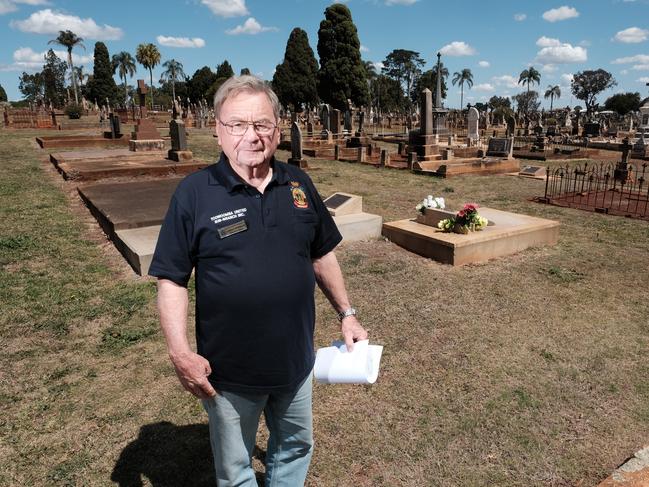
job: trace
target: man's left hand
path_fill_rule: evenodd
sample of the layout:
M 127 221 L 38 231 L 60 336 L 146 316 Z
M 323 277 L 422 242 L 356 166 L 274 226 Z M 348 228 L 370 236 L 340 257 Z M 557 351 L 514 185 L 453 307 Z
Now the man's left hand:
M 368 338 L 368 333 L 361 325 L 354 315 L 343 318 L 341 325 L 342 333 L 348 352 L 353 352 L 354 342 L 360 340 L 364 340 Z

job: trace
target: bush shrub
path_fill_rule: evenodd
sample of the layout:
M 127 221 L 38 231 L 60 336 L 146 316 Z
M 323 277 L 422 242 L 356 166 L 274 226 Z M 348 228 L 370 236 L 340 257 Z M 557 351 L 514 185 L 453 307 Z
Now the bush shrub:
M 73 104 L 69 104 L 71 105 L 66 106 L 64 113 L 70 118 L 68 119 L 80 119 L 82 112 L 83 109 L 81 105 Z

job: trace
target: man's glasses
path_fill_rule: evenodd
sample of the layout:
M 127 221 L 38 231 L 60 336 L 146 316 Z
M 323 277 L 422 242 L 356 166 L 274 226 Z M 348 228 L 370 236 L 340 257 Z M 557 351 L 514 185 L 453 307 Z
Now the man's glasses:
M 229 135 L 236 136 L 243 136 L 247 131 L 249 126 L 252 126 L 254 131 L 260 136 L 268 136 L 273 134 L 277 126 L 269 122 L 262 121 L 258 122 L 237 121 L 228 123 L 226 123 L 219 121 L 225 127 Z

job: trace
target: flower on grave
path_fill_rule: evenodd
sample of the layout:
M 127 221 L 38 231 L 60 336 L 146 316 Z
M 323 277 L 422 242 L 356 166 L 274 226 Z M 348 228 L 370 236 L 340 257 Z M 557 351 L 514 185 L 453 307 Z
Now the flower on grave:
M 428 195 L 423 201 L 416 206 L 416 210 L 423 214 L 427 208 L 430 209 L 445 209 L 445 202 L 443 197 L 433 197 L 432 195 Z
M 438 228 L 445 232 L 451 232 L 467 234 L 471 231 L 479 231 L 484 229 L 488 224 L 488 220 L 478 214 L 479 205 L 475 203 L 466 203 L 458 213 L 453 217 L 442 220 L 438 223 Z

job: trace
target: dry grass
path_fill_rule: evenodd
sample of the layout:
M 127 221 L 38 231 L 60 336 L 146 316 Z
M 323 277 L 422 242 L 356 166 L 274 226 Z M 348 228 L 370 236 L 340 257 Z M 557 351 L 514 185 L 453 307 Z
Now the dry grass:
M 649 327 L 647 256 L 649 248 L 649 226 L 644 222 L 530 203 L 527 198 L 543 193 L 543 182 L 504 176 L 471 177 L 443 180 L 341 162 L 310 161 L 312 177 L 323 196 L 337 190 L 363 195 L 366 211 L 381 214 L 386 221 L 413 216 L 415 204 L 427 194 L 443 195 L 452 208 L 471 200 L 483 205 L 559 220 L 562 224 L 558 246 L 535 249 L 484 264 L 453 268 L 422 258 L 383 240 L 342 245 L 338 252 L 351 296 L 375 342 L 385 345 L 380 378 L 374 386 L 314 386 L 316 448 L 308 483 L 314 486 L 438 485 L 443 486 L 592 486 L 647 441 L 649 430 L 649 359 L 646 352 Z M 166 357 L 165 345 L 156 325 L 153 281 L 134 277 L 109 243 L 105 242 L 68 183 L 63 182 L 31 142 L 35 130 L 0 133 L 0 342 L 3 351 L 0 372 L 0 485 L 16 485 L 208 485 L 212 478 L 205 414 L 198 403 L 180 390 Z M 333 312 L 318 291 L 317 347 L 327 345 L 338 333 Z M 193 131 L 189 143 L 196 156 L 214 159 L 214 140 L 208 132 Z M 262 450 L 265 432 L 258 437 Z

